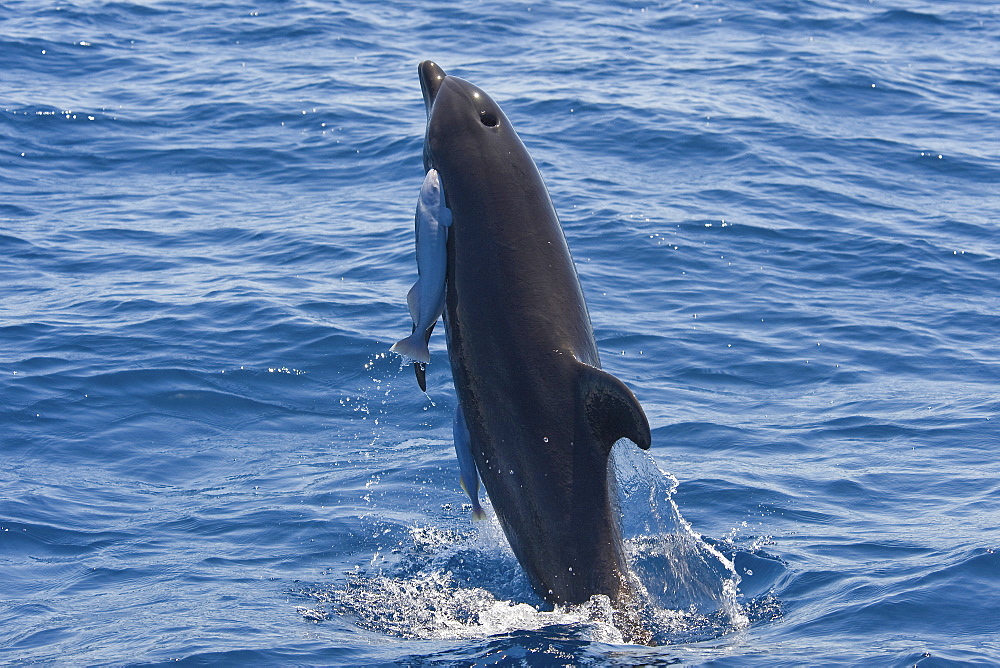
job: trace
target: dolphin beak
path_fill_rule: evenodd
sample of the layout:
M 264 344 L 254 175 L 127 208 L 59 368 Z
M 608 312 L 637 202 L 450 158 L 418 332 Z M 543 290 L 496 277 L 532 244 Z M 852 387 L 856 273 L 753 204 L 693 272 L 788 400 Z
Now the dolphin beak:
M 427 117 L 429 122 L 434 101 L 447 76 L 443 69 L 433 62 L 428 60 L 420 63 L 418 67 L 418 71 Z M 425 173 L 433 167 L 433 159 L 425 140 L 423 159 Z
M 429 60 L 419 63 L 418 70 L 426 111 L 429 118 L 432 106 L 435 98 L 446 76 L 444 70 L 435 63 Z

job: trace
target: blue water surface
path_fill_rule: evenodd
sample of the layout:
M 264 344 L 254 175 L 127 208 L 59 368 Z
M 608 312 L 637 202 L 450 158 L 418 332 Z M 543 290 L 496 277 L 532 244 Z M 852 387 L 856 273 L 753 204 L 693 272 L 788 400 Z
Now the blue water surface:
M 974 1 L 711 0 L 528 2 L 187 2 L 0 0 L 0 661 L 6 664 L 507 665 L 998 665 L 1000 652 L 1000 8 Z M 544 612 L 493 521 L 472 524 L 450 441 L 455 398 L 441 332 L 432 339 L 427 396 L 388 347 L 410 330 L 404 295 L 415 278 L 412 215 L 422 177 L 423 107 L 415 65 L 427 57 L 490 92 L 517 128 L 551 190 L 583 283 L 604 366 L 634 389 L 652 423 L 654 468 L 622 454 L 623 508 L 635 568 L 663 589 L 652 616 L 660 632 L 657 648 L 623 644 L 599 606 Z M 732 588 L 714 612 L 698 585 Z

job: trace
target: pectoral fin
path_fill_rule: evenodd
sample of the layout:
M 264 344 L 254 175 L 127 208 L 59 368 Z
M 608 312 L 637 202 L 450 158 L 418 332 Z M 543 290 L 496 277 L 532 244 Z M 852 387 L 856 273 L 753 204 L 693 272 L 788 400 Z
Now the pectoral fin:
M 444 199 L 442 195 L 442 200 L 437 212 L 438 220 L 439 224 L 445 227 L 450 227 L 453 220 L 452 212 L 444 204 Z
M 650 428 L 644 412 L 636 397 L 622 381 L 600 369 L 581 363 L 579 377 L 580 398 L 589 424 L 596 441 L 607 456 L 616 441 L 622 438 L 627 438 L 644 450 L 649 449 L 651 442 Z
M 453 426 L 455 446 L 460 468 L 460 484 L 472 501 L 473 511 L 472 516 L 475 521 L 487 517 L 479 502 L 479 477 L 472 451 L 471 439 L 460 404 L 456 409 Z

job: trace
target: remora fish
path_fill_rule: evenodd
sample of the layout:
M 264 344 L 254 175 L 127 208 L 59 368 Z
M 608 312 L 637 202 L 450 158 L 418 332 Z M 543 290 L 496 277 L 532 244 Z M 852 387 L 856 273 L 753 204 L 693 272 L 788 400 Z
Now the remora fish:
M 451 213 L 447 208 L 437 171 L 431 168 L 426 174 L 419 194 L 415 217 L 416 254 L 418 267 L 418 278 L 407 295 L 407 301 L 413 325 L 412 334 L 392 345 L 391 351 L 424 364 L 429 362 L 428 342 L 431 331 L 443 311 L 445 298 L 446 252 L 448 228 L 452 221 Z

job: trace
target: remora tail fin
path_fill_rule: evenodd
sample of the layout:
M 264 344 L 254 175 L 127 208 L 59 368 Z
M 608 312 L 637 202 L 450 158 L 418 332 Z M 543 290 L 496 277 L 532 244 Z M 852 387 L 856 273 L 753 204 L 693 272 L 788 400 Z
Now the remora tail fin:
M 418 361 L 414 361 L 413 365 L 416 379 L 421 390 L 426 393 L 426 364 Z M 425 335 L 425 348 L 429 343 L 430 337 L 436 323 L 428 328 Z

